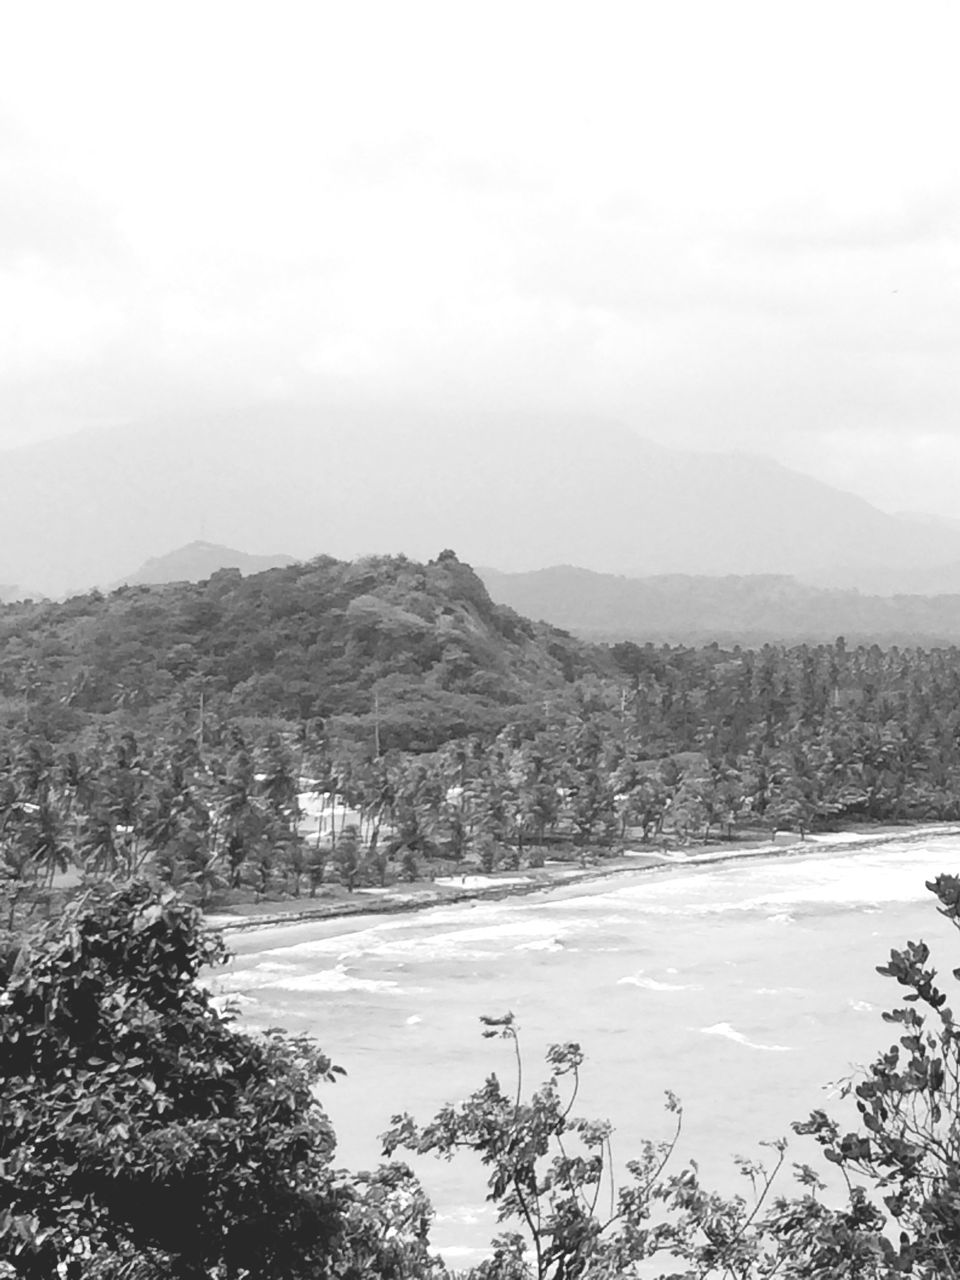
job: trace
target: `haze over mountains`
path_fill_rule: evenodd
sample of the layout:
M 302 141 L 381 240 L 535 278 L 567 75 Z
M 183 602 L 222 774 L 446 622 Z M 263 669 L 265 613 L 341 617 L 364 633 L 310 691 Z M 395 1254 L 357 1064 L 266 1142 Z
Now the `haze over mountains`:
M 261 407 L 218 417 L 89 431 L 0 454 L 0 581 L 25 583 L 51 595 L 113 583 L 139 562 L 201 538 L 262 554 L 282 551 L 302 559 L 324 553 L 346 558 L 385 550 L 427 559 L 449 545 L 468 562 L 524 572 L 562 563 L 617 574 L 798 574 L 813 582 L 845 576 L 844 585 L 868 584 L 869 576 L 929 574 L 960 561 L 960 529 L 882 512 L 865 501 L 761 458 L 735 454 L 694 454 L 654 445 L 624 426 L 579 418 L 439 417 Z
M 160 585 L 178 581 L 197 582 L 205 580 L 222 568 L 236 568 L 243 576 L 293 564 L 294 558 L 283 554 L 271 555 L 251 555 L 235 549 L 203 541 L 197 541 L 158 557 L 151 557 L 136 570 L 123 576 L 114 585 Z
M 588 640 L 699 644 L 740 644 L 753 647 L 766 643 L 832 643 L 840 634 L 852 643 L 868 643 L 936 646 L 960 643 L 960 594 L 878 596 L 847 590 L 817 588 L 783 575 L 702 577 L 691 575 L 668 575 L 637 579 L 597 573 L 568 566 L 560 566 L 523 574 L 508 574 L 484 569 L 478 571 L 493 599 L 531 618 L 550 623 Z

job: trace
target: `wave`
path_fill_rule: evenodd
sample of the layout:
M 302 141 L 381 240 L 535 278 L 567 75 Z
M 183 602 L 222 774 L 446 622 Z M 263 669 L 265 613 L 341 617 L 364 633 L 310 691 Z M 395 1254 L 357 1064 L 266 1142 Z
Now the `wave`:
M 474 1225 L 483 1220 L 483 1215 L 478 1213 L 475 1207 L 463 1206 L 450 1209 L 446 1212 L 438 1212 L 434 1215 L 434 1219 L 437 1223 L 454 1222 L 459 1224 Z
M 669 991 L 702 990 L 701 986 L 697 984 L 688 984 L 665 982 L 644 975 L 640 973 L 626 976 L 617 980 L 617 985 L 632 985 L 646 990 L 657 991 Z
M 476 888 L 487 887 L 527 885 L 534 882 L 530 876 L 506 877 L 498 877 L 475 874 L 469 875 L 438 877 L 432 883 L 444 887 L 472 889 Z
M 698 1029 L 704 1034 L 719 1036 L 746 1047 L 756 1050 L 771 1052 L 787 1052 L 791 1051 L 789 1046 L 759 1044 L 749 1039 L 729 1024 L 722 1022 Z
M 211 995 L 210 1005 L 220 1014 L 227 1014 L 254 1006 L 260 1002 L 254 997 L 239 992 L 226 991 Z
M 941 836 L 935 846 L 918 839 L 887 840 L 880 848 L 854 849 L 842 855 L 839 840 L 822 847 L 811 847 L 804 855 L 767 861 L 733 863 L 674 875 L 671 880 L 629 884 L 610 893 L 606 899 L 613 909 L 628 907 L 642 915 L 714 918 L 732 914 L 762 913 L 780 923 L 789 923 L 788 915 L 813 911 L 821 914 L 826 909 L 872 912 L 891 904 L 926 901 L 930 895 L 924 883 L 960 861 L 960 844 Z M 858 845 L 868 843 L 865 836 L 855 841 Z
M 333 969 L 278 979 L 272 985 L 287 991 L 322 993 L 363 992 L 397 995 L 406 994 L 395 981 L 361 978 L 350 974 L 340 965 Z
M 332 955 L 340 962 L 376 958 L 398 961 L 407 959 L 418 964 L 440 960 L 488 960 L 510 947 L 528 946 L 533 950 L 542 942 L 562 943 L 563 936 L 578 930 L 596 930 L 601 922 L 588 918 L 564 919 L 562 923 L 538 917 L 535 913 L 508 907 L 491 914 L 483 903 L 481 908 L 429 920 L 424 917 L 391 922 L 348 935 L 339 935 L 302 942 L 283 948 L 273 949 L 269 954 L 302 963 Z M 478 923 L 477 910 L 482 910 L 482 923 Z
M 272 945 L 245 955 L 221 987 L 255 995 L 264 987 L 293 992 L 399 993 L 398 981 L 434 986 L 435 969 L 471 979 L 512 955 L 533 952 L 552 957 L 530 968 L 539 969 L 561 962 L 556 953 L 577 948 L 586 954 L 626 952 L 629 957 L 605 981 L 630 986 L 664 994 L 697 988 L 684 980 L 691 970 L 673 978 L 656 960 L 674 957 L 662 949 L 664 935 L 703 923 L 710 927 L 710 946 L 725 922 L 747 921 L 770 939 L 769 924 L 777 926 L 778 947 L 788 945 L 787 933 L 797 933 L 838 912 L 883 911 L 930 899 L 924 882 L 960 863 L 960 842 L 951 831 L 935 840 L 915 835 L 841 853 L 838 838 L 791 856 L 686 869 L 629 878 L 599 892 L 558 899 L 540 897 L 443 906 L 415 916 L 366 917 L 360 927 L 317 925 L 326 935 L 312 938 L 299 933 L 289 946 Z M 629 972 L 637 962 L 651 964 L 651 972 Z M 433 970 L 429 985 L 421 976 L 429 966 Z M 706 945 L 698 932 L 696 945 Z

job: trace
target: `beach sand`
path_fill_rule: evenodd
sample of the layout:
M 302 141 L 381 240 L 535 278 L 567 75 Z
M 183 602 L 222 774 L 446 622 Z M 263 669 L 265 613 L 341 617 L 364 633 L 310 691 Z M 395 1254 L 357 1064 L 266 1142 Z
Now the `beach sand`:
M 237 905 L 234 909 L 207 913 L 207 924 L 226 933 L 318 921 L 362 921 L 372 916 L 419 911 L 441 905 L 477 900 L 489 900 L 585 885 L 628 873 L 674 871 L 681 867 L 744 859 L 806 854 L 831 847 L 838 849 L 926 834 L 933 836 L 960 834 L 960 824 L 865 826 L 802 837 L 795 833 L 780 832 L 775 840 L 688 846 L 683 849 L 658 850 L 644 847 L 594 859 L 582 867 L 566 862 L 549 862 L 544 867 L 482 876 L 471 869 L 460 875 L 445 875 L 434 880 L 392 885 L 385 889 L 359 889 L 347 896 L 341 889 L 335 897 L 298 898 Z

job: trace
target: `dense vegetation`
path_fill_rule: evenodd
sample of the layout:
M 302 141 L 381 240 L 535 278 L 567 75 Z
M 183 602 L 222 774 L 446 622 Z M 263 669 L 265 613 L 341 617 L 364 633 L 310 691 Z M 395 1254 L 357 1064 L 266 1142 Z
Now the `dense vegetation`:
M 491 733 L 538 707 L 544 695 L 595 668 L 600 657 L 554 629 L 526 621 L 507 608 L 495 606 L 473 572 L 448 551 L 428 566 L 386 556 L 346 564 L 327 557 L 242 578 L 238 570 L 222 569 L 205 582 L 119 588 L 106 598 L 96 592 L 61 603 L 7 605 L 0 610 L 0 724 L 28 717 L 54 739 L 68 739 L 108 717 L 130 726 L 162 727 L 173 717 L 207 715 L 277 724 L 324 719 L 333 735 L 410 750 L 423 750 L 471 732 Z
M 326 1280 L 450 1280 L 429 1246 L 430 1205 L 407 1166 L 396 1161 L 359 1176 L 334 1167 L 334 1133 L 315 1091 L 339 1071 L 311 1040 L 243 1032 L 222 1015 L 199 979 L 203 967 L 223 961 L 222 942 L 202 931 L 198 913 L 169 894 L 137 884 L 81 905 L 11 946 L 0 956 L 0 1275 L 42 1280 L 56 1275 L 104 1280 Z M 410 1148 L 448 1158 L 471 1152 L 488 1170 L 488 1195 L 505 1229 L 468 1280 L 606 1280 L 657 1275 L 662 1280 L 940 1279 L 960 1270 L 960 1032 L 922 944 L 910 943 L 881 970 L 905 988 L 905 1002 L 884 1017 L 904 1034 L 861 1075 L 854 1091 L 862 1128 L 848 1133 L 821 1111 L 796 1126 L 843 1175 L 847 1194 L 832 1194 L 810 1164 L 795 1165 L 798 1188 L 790 1195 L 774 1181 L 787 1156 L 785 1143 L 776 1143 L 774 1169 L 741 1159 L 746 1194 L 726 1199 L 703 1187 L 695 1165 L 677 1170 L 670 1163 L 683 1112 L 673 1097 L 674 1139 L 647 1145 L 627 1166 L 627 1182 L 614 1186 L 609 1125 L 575 1115 L 583 1054 L 576 1043 L 555 1045 L 548 1053 L 549 1079 L 529 1097 L 521 1086 L 519 1033 L 513 1015 L 483 1018 L 484 1035 L 504 1036 L 517 1048 L 518 1077 L 512 1086 L 492 1076 L 464 1102 L 446 1107 L 425 1127 L 400 1114 L 383 1140 L 385 1157 Z M 943 876 L 930 887 L 955 925 L 960 917 L 960 880 Z
M 473 571 L 446 552 L 429 566 L 388 558 L 351 565 L 326 560 L 243 579 L 226 571 L 199 585 L 121 590 L 108 598 L 83 597 L 63 605 L 13 606 L 0 612 L 0 881 L 10 918 L 46 899 L 67 878 L 110 881 L 145 867 L 206 903 L 226 895 L 316 894 L 332 881 L 349 889 L 468 860 L 486 869 L 644 841 L 658 844 L 812 829 L 843 822 L 960 820 L 960 651 L 819 645 L 750 650 L 619 645 L 594 649 L 493 605 Z M 301 811 L 306 790 L 322 808 L 324 834 Z

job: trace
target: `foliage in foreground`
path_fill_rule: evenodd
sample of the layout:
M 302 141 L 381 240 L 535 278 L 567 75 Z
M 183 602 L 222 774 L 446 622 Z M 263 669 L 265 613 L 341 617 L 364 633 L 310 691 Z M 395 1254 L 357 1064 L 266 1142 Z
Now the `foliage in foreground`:
M 354 1245 L 373 1267 L 355 1274 L 379 1274 L 377 1216 L 358 1208 L 367 1200 L 399 1210 L 411 1182 L 403 1169 L 383 1170 L 378 1180 L 348 1182 L 332 1170 L 335 1135 L 313 1089 L 341 1071 L 310 1041 L 273 1031 L 263 1036 L 244 1035 L 220 1015 L 198 978 L 202 967 L 223 961 L 220 937 L 202 931 L 196 909 L 137 886 L 65 915 L 30 941 L 5 953 L 0 971 L 0 1251 L 22 1277 L 82 1276 L 207 1277 L 348 1275 Z
M 406 1165 L 394 1162 L 358 1176 L 334 1168 L 334 1133 L 314 1090 L 340 1070 L 308 1039 L 240 1032 L 216 1007 L 199 979 L 201 968 L 224 960 L 223 942 L 202 929 L 199 913 L 170 894 L 134 886 L 73 908 L 0 957 L 0 1273 L 33 1279 L 60 1275 L 132 1280 L 221 1280 L 407 1278 L 441 1279 L 449 1274 L 429 1250 L 430 1204 Z M 847 1185 L 841 1202 L 833 1204 L 822 1179 L 807 1165 L 793 1166 L 798 1185 L 791 1196 L 774 1191 L 774 1180 L 786 1160 L 786 1144 L 776 1143 L 774 1167 L 739 1160 L 749 1193 L 725 1198 L 703 1187 L 696 1167 L 669 1167 L 683 1115 L 675 1098 L 667 1097 L 675 1128 L 671 1141 L 647 1144 L 615 1187 L 608 1125 L 574 1113 L 583 1055 L 575 1043 L 550 1049 L 546 1084 L 525 1098 L 517 1025 L 512 1015 L 484 1019 L 484 1035 L 505 1037 L 516 1050 L 517 1080 L 509 1090 L 493 1074 L 469 1099 L 444 1109 L 425 1127 L 399 1115 L 384 1140 L 388 1157 L 403 1147 L 450 1158 L 465 1150 L 489 1169 L 488 1195 L 505 1229 L 470 1280 L 594 1280 L 627 1277 L 887 1280 L 960 1275 L 960 1032 L 922 943 L 910 942 L 880 970 L 905 988 L 905 1004 L 884 1017 L 903 1033 L 852 1088 L 862 1129 L 849 1134 L 821 1111 L 794 1128 L 813 1137 Z M 931 887 L 948 919 L 960 924 L 960 879 L 942 875 Z
M 493 1240 L 493 1256 L 471 1273 L 471 1280 L 604 1280 L 611 1277 L 656 1277 L 660 1280 L 689 1280 L 693 1277 L 729 1277 L 733 1280 L 838 1276 L 870 1278 L 905 1274 L 884 1240 L 882 1216 L 859 1190 L 851 1189 L 849 1206 L 835 1211 L 819 1198 L 825 1189 L 811 1169 L 799 1165 L 795 1171 L 803 1192 L 793 1199 L 779 1195 L 767 1209 L 775 1179 L 785 1161 L 786 1142 L 773 1143 L 777 1158 L 772 1170 L 755 1161 L 736 1161 L 751 1190 L 747 1196 L 722 1197 L 703 1188 L 695 1163 L 674 1173 L 668 1169 L 681 1130 L 682 1110 L 675 1096 L 667 1094 L 667 1109 L 675 1119 L 670 1141 L 644 1144 L 640 1157 L 627 1162 L 627 1182 L 615 1187 L 610 1124 L 573 1115 L 583 1056 L 578 1044 L 555 1045 L 548 1051 L 549 1080 L 525 1102 L 521 1093 L 522 1067 L 514 1015 L 483 1019 L 486 1036 L 499 1035 L 513 1042 L 517 1055 L 517 1090 L 506 1093 L 495 1075 L 461 1105 L 445 1107 L 428 1126 L 420 1127 L 407 1115 L 397 1116 L 384 1142 L 388 1155 L 401 1146 L 449 1159 L 461 1150 L 476 1153 L 489 1170 L 488 1199 L 496 1205 L 499 1221 L 512 1227 Z

